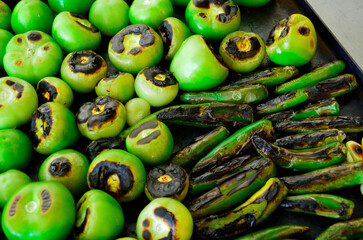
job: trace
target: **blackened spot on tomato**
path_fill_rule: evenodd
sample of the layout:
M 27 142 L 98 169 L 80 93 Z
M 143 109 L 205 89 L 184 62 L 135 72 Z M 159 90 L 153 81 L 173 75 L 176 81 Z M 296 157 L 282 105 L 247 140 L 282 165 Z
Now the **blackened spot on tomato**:
M 125 148 L 124 141 L 123 141 L 119 138 L 113 137 L 109 137 L 111 138 L 104 138 L 92 141 L 87 147 L 86 149 L 86 153 L 90 161 L 91 160 L 92 161 L 97 155 L 106 150 L 113 149 L 121 149 L 125 150 Z
M 16 97 L 16 99 L 20 99 L 21 98 L 24 91 L 24 86 L 20 84 L 10 80 L 6 80 L 5 83 L 7 85 L 13 89 L 13 90 L 17 92 Z
M 21 197 L 21 195 L 17 195 L 11 205 L 9 210 L 8 215 L 11 217 L 15 215 L 17 210 L 17 205 Z
M 167 236 L 168 237 L 160 238 L 164 240 L 170 239 L 174 239 L 175 233 L 176 220 L 174 214 L 170 212 L 164 207 L 161 206 L 154 209 L 154 215 L 159 218 L 163 221 L 168 225 L 170 230 Z
M 16 39 L 17 43 L 21 44 L 22 42 L 22 38 L 19 37 Z
M 161 135 L 161 131 L 160 130 L 156 130 L 146 137 L 139 140 L 136 144 L 139 145 L 143 145 L 147 144 L 156 139 Z
M 144 229 L 142 233 L 143 239 L 148 240 L 152 239 L 152 235 L 150 231 L 148 229 Z
M 174 36 L 173 29 L 172 25 L 170 24 L 168 20 L 164 20 L 161 24 L 159 28 L 158 27 L 158 32 L 159 32 L 161 36 L 163 36 L 164 45 L 164 49 L 165 55 L 170 51 L 170 47 Z
M 222 23 L 228 23 L 232 21 L 232 19 L 233 19 L 237 16 L 238 12 L 239 9 L 238 9 L 237 5 L 228 5 L 224 4 L 223 3 L 222 8 L 224 12 L 225 13 L 218 14 L 216 17 L 217 20 Z
M 136 56 L 138 54 L 142 51 L 142 48 L 140 47 L 134 47 L 136 48 L 132 48 L 128 53 L 128 54 Z
M 42 104 L 33 115 L 31 121 L 30 132 L 30 136 L 32 139 L 33 146 L 36 148 L 42 141 L 44 139 L 48 138 L 49 135 L 51 131 L 53 123 L 52 110 L 49 104 Z M 36 125 L 37 120 L 39 120 L 43 122 L 42 126 L 39 126 L 43 129 L 42 130 L 38 129 L 37 123 Z M 42 134 L 39 138 L 37 134 L 37 133 L 42 133 Z
M 279 38 L 280 39 L 281 39 L 287 36 L 290 30 L 290 26 L 286 26 L 281 32 Z
M 37 88 L 38 96 L 41 101 L 41 102 L 45 103 L 46 102 L 53 101 L 57 98 L 58 94 L 57 88 L 54 86 L 48 81 L 43 79 L 43 80 L 40 81 Z
M 43 49 L 44 51 L 48 51 L 50 48 L 51 47 L 47 45 L 43 47 Z
M 68 158 L 62 157 L 60 157 L 55 159 L 50 163 L 48 170 L 49 173 L 53 176 L 57 177 L 61 177 L 65 176 L 69 174 L 72 168 L 72 165 Z
M 85 196 L 81 198 L 82 201 L 77 203 L 76 210 L 76 212 L 78 212 L 82 205 L 86 202 L 87 198 L 87 196 L 83 195 Z
M 131 139 L 136 137 L 143 131 L 147 129 L 153 129 L 155 128 L 160 124 L 156 121 L 151 121 L 144 123 L 140 125 L 140 126 L 136 128 L 129 134 L 129 138 L 131 138 Z
M 86 21 L 87 19 L 81 15 L 76 13 L 70 12 L 70 15 L 74 18 L 82 19 L 81 20 L 83 21 L 79 21 L 76 19 L 75 20 L 76 23 L 87 30 L 93 32 L 91 33 L 95 33 L 99 32 L 99 29 L 95 26 L 93 24 L 89 24 L 85 25 L 84 23 L 85 19 Z
M 4 107 L 4 105 L 2 104 L 0 104 L 0 108 Z
M 125 73 L 123 72 L 117 71 L 113 73 L 108 76 L 104 79 L 102 80 L 105 82 L 111 81 L 115 79 L 120 76 L 125 75 Z
M 21 60 L 17 60 L 15 63 L 15 65 L 20 66 L 22 65 L 23 61 Z
M 32 42 L 36 42 L 42 39 L 42 34 L 38 32 L 34 31 L 33 31 L 27 34 L 27 36 L 28 40 Z
M 106 67 L 106 63 L 105 62 L 100 55 L 97 54 L 92 51 L 88 50 L 81 50 L 79 51 L 73 52 L 68 60 L 69 69 L 74 73 L 81 73 L 87 75 L 89 75 L 97 73 L 101 69 Z
M 46 213 L 51 206 L 52 205 L 52 201 L 50 192 L 48 190 L 44 189 L 41 193 L 41 200 L 42 198 L 41 209 L 42 213 Z
M 274 37 L 275 39 L 275 32 L 277 28 L 277 26 L 275 26 L 271 31 L 269 34 L 269 36 L 266 42 L 266 46 L 270 46 L 275 42 Z
M 150 225 L 150 220 L 149 219 L 145 219 L 142 223 L 143 227 L 148 228 Z
M 305 26 L 301 26 L 298 30 L 301 35 L 305 36 L 309 36 L 310 32 L 310 29 L 309 28 Z
M 89 219 L 91 211 L 89 207 L 86 210 L 85 218 L 84 219 L 80 226 L 78 226 L 76 225 L 74 230 L 75 236 L 79 236 L 84 232 L 85 232 Z
M 354 152 L 359 155 L 361 155 L 363 152 L 362 146 L 358 145 L 357 144 L 354 148 Z
M 252 58 L 256 55 L 261 51 L 261 45 L 257 38 L 257 37 L 252 36 L 254 37 L 249 37 L 248 41 L 249 41 L 251 46 L 249 50 L 247 51 L 245 51 L 238 49 L 237 45 L 237 41 L 241 39 L 239 38 L 234 38 L 227 42 L 225 50 L 230 54 L 233 55 L 237 58 L 241 60 Z
M 206 13 L 199 13 L 198 15 L 202 18 L 207 19 L 207 17 Z
M 200 8 L 209 9 L 210 7 L 210 1 L 208 0 L 193 0 L 193 5 L 198 8 Z
M 172 73 L 169 71 L 165 69 L 163 69 L 159 67 L 154 66 L 154 67 L 145 68 L 143 71 L 143 75 L 144 75 L 146 80 L 151 82 L 154 86 L 159 87 L 166 87 L 178 84 Z M 160 80 L 156 77 L 162 75 L 164 79 L 162 80 Z

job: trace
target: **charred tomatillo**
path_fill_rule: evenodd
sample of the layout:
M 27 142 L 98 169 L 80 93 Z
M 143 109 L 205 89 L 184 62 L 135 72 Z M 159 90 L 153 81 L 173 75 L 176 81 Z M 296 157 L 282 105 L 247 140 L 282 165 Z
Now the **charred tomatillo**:
M 271 1 L 272 0 L 234 0 L 234 2 L 242 6 L 251 7 L 260 7 L 265 5 Z
M 263 41 L 256 33 L 240 31 L 236 31 L 227 35 L 222 41 L 219 48 L 219 52 L 222 57 L 225 64 L 232 70 L 237 72 L 244 73 L 250 72 L 254 70 L 259 67 L 263 60 L 265 56 L 265 45 Z
M 119 202 L 129 202 L 139 197 L 143 193 L 146 180 L 146 172 L 143 164 L 138 157 L 130 153 L 120 149 L 112 149 L 100 153 L 91 163 L 89 168 L 87 181 L 90 189 L 99 189 L 108 193 L 112 196 Z
M 170 0 L 152 0 L 154 1 L 146 0 L 134 0 L 130 6 L 129 17 L 131 24 L 144 24 L 149 26 L 155 29 L 159 27 L 161 23 L 164 19 L 173 15 L 173 8 L 172 4 Z
M 150 107 L 151 107 L 149 103 L 145 100 L 141 98 L 134 98 L 130 100 L 125 104 L 126 111 L 127 123 L 130 127 L 131 126 L 147 116 L 151 113 Z
M 163 45 L 161 37 L 153 29 L 146 25 L 142 24 L 137 24 L 133 25 L 129 25 L 123 29 L 110 40 L 108 51 L 109 57 L 111 62 L 118 70 L 131 73 L 135 75 L 141 70 L 146 67 L 154 66 L 159 63 L 163 55 Z
M 191 0 L 188 5 L 186 9 L 185 14 L 186 21 L 189 27 L 193 33 L 203 35 L 207 39 L 213 41 L 219 41 L 223 39 L 226 35 L 232 32 L 236 31 L 240 28 L 241 20 L 241 14 L 238 5 L 231 1 L 227 0 L 216 1 L 210 0 Z
M 74 199 L 68 189 L 63 185 L 57 182 L 51 181 L 44 182 L 33 182 L 26 185 L 14 194 L 5 206 L 2 216 L 2 227 L 7 238 L 10 239 L 67 239 L 72 231 L 75 221 L 76 212 Z
M 69 148 L 78 141 L 80 135 L 77 127 L 74 114 L 66 107 L 59 103 L 53 102 L 49 102 L 41 105 L 34 113 L 31 122 L 31 129 L 30 129 L 33 146 L 36 151 L 42 154 L 48 155 L 65 148 Z
M 45 77 L 38 82 L 36 91 L 37 91 L 41 104 L 48 102 L 57 102 L 69 108 L 71 107 L 74 98 L 72 89 L 71 88 L 66 82 L 59 78 L 55 77 Z
M 314 57 L 317 46 L 317 38 L 315 28 L 310 19 L 303 15 L 299 14 L 292 14 L 287 18 L 280 21 L 272 30 L 266 42 L 266 53 L 272 62 L 282 65 L 286 65 L 301 66 L 309 62 Z
M 179 84 L 179 88 L 184 91 L 200 91 L 209 89 L 217 86 L 223 82 L 227 77 L 230 70 L 220 62 L 213 52 L 204 38 L 200 35 L 192 35 L 184 41 L 180 48 L 175 55 L 170 65 L 170 73 L 171 71 Z
M 49 5 L 55 13 L 59 13 L 65 11 L 67 11 L 83 15 L 87 14 L 91 6 L 95 0 L 84 0 L 80 1 L 68 0 L 48 0 Z
M 114 137 L 109 137 L 107 138 L 103 138 L 95 140 L 92 141 L 86 148 L 86 154 L 89 160 L 91 161 L 102 152 L 112 149 L 119 149 L 126 150 L 124 141 L 120 138 Z
M 12 39 L 13 35 L 13 34 L 8 31 L 4 29 L 0 29 L 0 69 L 4 68 L 3 67 L 3 58 L 6 52 L 6 47 L 9 41 Z
M 39 31 L 30 31 L 26 33 L 16 35 L 11 39 L 7 45 L 4 59 L 4 68 L 8 75 L 11 76 L 18 77 L 27 81 L 35 87 L 38 81 L 44 77 L 55 76 L 58 72 L 63 59 L 62 51 L 58 44 L 46 33 Z
M 90 23 L 86 18 L 82 16 L 75 13 L 65 11 L 58 14 L 55 18 L 53 22 L 52 29 L 52 35 L 58 43 L 65 51 L 70 52 L 81 50 L 90 50 L 94 51 L 98 48 L 101 42 L 101 34 L 98 28 Z
M 15 128 L 23 125 L 29 122 L 32 116 L 33 112 L 37 109 L 38 105 L 38 99 L 37 94 L 33 86 L 29 83 L 21 79 L 14 77 L 4 77 L 0 79 L 0 129 Z
M 105 192 L 97 189 L 92 189 L 87 192 L 81 197 L 76 206 L 77 211 L 76 216 L 76 221 L 74 231 L 74 235 L 75 239 L 115 239 L 123 229 L 124 225 L 124 215 L 120 204 L 111 196 Z
M 11 26 L 11 18 L 12 12 L 11 8 L 5 3 L 6 2 L 0 1 L 0 29 L 9 30 L 10 30 Z M 1 46 L 0 48 L 1 50 Z

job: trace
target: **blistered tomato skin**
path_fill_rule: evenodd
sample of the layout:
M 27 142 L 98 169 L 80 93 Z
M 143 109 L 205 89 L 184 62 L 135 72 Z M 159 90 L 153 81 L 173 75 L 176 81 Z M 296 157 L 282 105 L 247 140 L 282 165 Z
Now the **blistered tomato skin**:
M 8 32 L 11 28 L 11 16 L 12 12 L 11 8 L 5 3 L 6 2 L 0 1 L 0 29 L 8 30 Z M 1 50 L 1 46 L 0 48 Z
M 311 61 L 315 54 L 317 47 L 317 38 L 314 26 L 310 20 L 306 16 L 299 14 L 292 14 L 287 18 L 280 21 L 272 30 L 266 42 L 266 53 L 272 62 L 282 65 L 286 65 L 301 66 Z
M 5 234 L 8 239 L 67 239 L 71 233 L 75 222 L 76 211 L 75 208 L 75 203 L 72 195 L 66 187 L 59 183 L 50 181 L 45 182 L 33 182 L 26 185 L 14 194 L 5 206 L 2 216 L 2 220 L 1 224 Z
M 23 125 L 29 122 L 32 116 L 33 112 L 37 109 L 38 105 L 38 99 L 37 94 L 33 86 L 29 83 L 21 79 L 13 77 L 4 77 L 0 79 L 0 129 L 15 128 Z
M 30 31 L 25 33 L 16 35 L 10 40 L 6 48 L 6 52 L 4 56 L 4 68 L 8 75 L 20 78 L 26 80 L 34 86 L 38 83 L 38 81 L 44 77 L 51 76 L 55 76 L 58 72 L 63 59 L 63 54 L 61 49 L 54 39 L 44 32 L 38 31 Z
M 80 1 L 68 0 L 48 0 L 49 5 L 51 8 L 55 13 L 59 13 L 65 11 L 73 12 L 79 14 L 83 15 L 87 13 L 95 0 L 84 0 Z
M 4 68 L 3 67 L 3 58 L 5 54 L 6 50 L 6 47 L 8 43 L 12 38 L 14 35 L 8 31 L 4 29 L 0 29 L 0 69 Z
M 36 91 L 37 91 L 40 103 L 41 104 L 48 102 L 57 102 L 69 108 L 72 106 L 73 101 L 74 97 L 73 92 L 70 86 L 64 81 L 63 80 L 56 77 L 45 77 L 38 82 Z

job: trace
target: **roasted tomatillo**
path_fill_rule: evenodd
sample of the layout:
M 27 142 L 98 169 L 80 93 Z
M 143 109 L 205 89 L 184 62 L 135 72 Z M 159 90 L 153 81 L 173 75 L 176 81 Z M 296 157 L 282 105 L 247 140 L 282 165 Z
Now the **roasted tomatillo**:
M 186 21 L 189 27 L 193 33 L 203 35 L 206 39 L 214 41 L 219 41 L 225 37 L 228 34 L 238 30 L 240 28 L 241 20 L 241 14 L 238 5 L 231 1 L 225 0 L 215 1 L 217 0 L 191 0 L 188 5 L 186 9 L 185 14 Z
M 84 0 L 80 1 L 68 0 L 48 0 L 49 5 L 55 13 L 59 13 L 65 11 L 67 11 L 79 14 L 86 14 L 89 10 L 91 6 L 95 0 Z
M 265 5 L 271 1 L 272 0 L 232 0 L 236 3 L 242 6 L 251 7 L 260 7 Z
M 108 150 L 113 149 L 120 149 L 125 150 L 125 145 L 124 141 L 121 140 L 121 138 L 114 137 L 110 137 L 108 138 L 103 138 L 92 141 L 87 147 L 86 150 L 86 154 L 90 161 L 94 161 L 92 160 L 101 153 Z
M 309 62 L 315 54 L 317 46 L 317 37 L 315 29 L 310 19 L 303 15 L 299 14 L 293 14 L 282 20 L 273 28 L 266 42 L 266 53 L 272 62 L 282 65 L 286 65 L 301 66 Z
M 6 2 L 0 1 L 0 29 L 9 30 L 10 30 L 11 26 L 11 16 L 12 12 L 11 8 L 5 3 Z
M 3 58 L 6 52 L 6 47 L 9 41 L 12 39 L 13 35 L 13 34 L 8 31 L 4 29 L 0 29 L 0 69 L 4 68 L 3 67 Z
M 151 111 L 151 107 L 149 103 L 145 100 L 141 98 L 134 98 L 130 100 L 125 104 L 126 112 L 126 120 L 128 125 L 131 126 L 149 115 L 150 115 Z
M 36 91 L 37 91 L 39 98 L 39 99 L 41 103 L 52 102 L 57 102 L 69 108 L 71 107 L 74 98 L 72 89 L 71 88 L 65 81 L 56 77 L 45 77 L 38 82 Z

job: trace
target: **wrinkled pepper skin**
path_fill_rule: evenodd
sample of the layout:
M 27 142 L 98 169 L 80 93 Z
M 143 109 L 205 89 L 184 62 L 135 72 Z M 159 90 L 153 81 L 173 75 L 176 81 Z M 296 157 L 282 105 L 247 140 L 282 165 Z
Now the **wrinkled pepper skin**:
M 357 219 L 353 219 L 348 221 L 340 222 L 334 224 L 329 227 L 319 235 L 316 239 L 317 240 L 326 240 L 347 239 L 361 239 L 363 236 L 363 218 L 359 218 Z
M 280 225 L 282 226 L 277 226 L 264 229 L 244 235 L 235 239 L 236 240 L 269 240 L 284 239 L 293 237 L 298 236 L 309 230 L 309 227 L 305 226 L 293 225 Z
M 355 205 L 353 201 L 335 195 L 327 194 L 304 194 L 306 195 L 287 196 L 284 201 L 280 205 L 280 207 L 287 211 L 304 213 L 316 215 L 326 217 L 346 220 L 350 218 L 354 210 Z
M 277 178 L 270 178 L 263 187 L 254 194 L 245 202 L 239 206 L 228 212 L 225 212 L 218 215 L 211 215 L 205 218 L 199 220 L 195 220 L 195 231 L 199 237 L 207 239 L 214 239 L 228 237 L 243 233 L 244 232 L 250 230 L 268 217 L 280 204 L 287 194 L 287 187 Z
M 233 174 L 218 180 L 217 187 L 214 188 L 200 196 L 192 200 L 189 205 L 189 209 L 194 219 L 196 219 L 210 215 L 220 213 L 237 205 L 248 198 L 265 184 L 267 180 L 276 175 L 276 168 L 273 162 L 265 157 L 260 159 L 257 159 L 249 163 Z
M 296 91 L 296 90 L 312 86 L 324 80 L 335 77 L 341 73 L 345 68 L 345 63 L 340 60 L 336 60 L 338 61 L 331 62 L 324 65 L 315 69 L 312 71 L 301 76 L 297 78 L 287 82 L 281 85 L 276 88 L 275 93 L 279 94 L 283 94 L 288 92 L 291 91 Z
M 324 192 L 328 191 L 335 190 L 363 183 L 363 162 L 356 163 L 348 163 L 317 170 L 299 175 L 282 177 L 280 178 L 288 188 L 289 194 L 303 194 Z
M 305 172 L 319 169 L 343 162 L 346 158 L 346 148 L 344 144 L 338 142 L 334 143 L 328 144 L 324 146 L 316 148 L 299 150 L 292 150 L 276 146 L 266 141 L 262 138 L 258 136 L 253 136 L 252 141 L 257 151 L 264 157 L 271 159 L 277 165 L 282 168 L 289 169 L 295 171 L 301 171 Z

